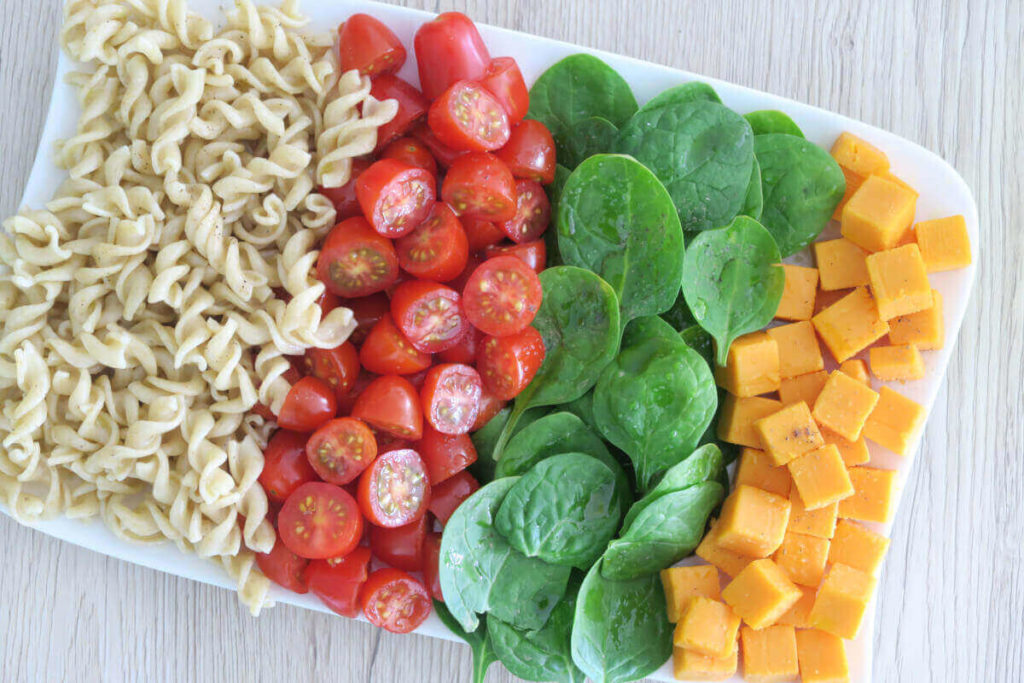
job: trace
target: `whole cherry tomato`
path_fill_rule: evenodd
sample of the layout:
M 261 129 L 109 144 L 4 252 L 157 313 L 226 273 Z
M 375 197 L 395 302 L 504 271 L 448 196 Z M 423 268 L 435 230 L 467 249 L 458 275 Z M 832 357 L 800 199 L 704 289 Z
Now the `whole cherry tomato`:
M 485 74 L 491 57 L 474 23 L 466 15 L 456 12 L 445 12 L 420 27 L 414 36 L 414 48 L 417 59 L 420 81 L 424 94 L 431 100 L 436 98 L 456 81 L 465 80 L 480 80 Z

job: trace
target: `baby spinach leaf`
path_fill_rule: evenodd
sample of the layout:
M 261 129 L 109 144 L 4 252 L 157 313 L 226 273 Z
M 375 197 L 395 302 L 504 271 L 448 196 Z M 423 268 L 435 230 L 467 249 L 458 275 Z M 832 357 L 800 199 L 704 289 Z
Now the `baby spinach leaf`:
M 552 681 L 558 683 L 584 683 L 585 676 L 573 663 L 570 646 L 570 639 L 576 601 L 576 592 L 570 590 L 565 597 L 554 609 L 547 623 L 540 630 L 528 631 L 518 629 L 492 617 L 487 619 L 487 627 L 494 650 L 498 658 L 513 675 L 532 681 Z
M 508 541 L 511 546 L 528 557 L 536 557 L 553 564 L 586 569 L 597 559 L 618 528 L 621 517 L 615 490 L 615 475 L 609 468 L 593 457 L 582 453 L 563 453 L 543 460 L 535 465 L 512 486 L 501 505 L 495 520 L 495 527 Z
M 473 656 L 473 683 L 483 683 L 487 670 L 491 664 L 497 661 L 498 657 L 493 644 L 493 639 L 490 633 L 489 624 L 483 622 L 473 631 L 467 632 L 450 612 L 443 602 L 434 599 L 433 604 L 435 613 L 450 631 L 468 643 L 471 648 Z
M 845 192 L 845 178 L 836 161 L 828 152 L 803 138 L 782 134 L 755 135 L 754 146 L 761 168 L 764 203 L 761 222 L 774 238 L 783 257 L 791 255 L 810 244 L 827 225 L 835 209 Z
M 621 307 L 621 325 L 638 316 L 661 313 L 671 307 L 678 292 L 683 248 L 683 235 L 671 199 L 655 175 L 634 159 L 618 155 L 596 155 L 581 163 L 568 179 L 558 205 L 556 221 L 560 254 L 566 263 L 590 270 L 601 276 L 613 288 Z
M 680 332 L 696 324 L 683 295 L 680 289 L 675 301 L 670 309 L 662 313 L 660 317 L 672 326 L 676 330 Z
M 684 231 L 701 231 L 725 225 L 742 209 L 749 183 L 754 155 L 753 136 L 749 125 L 743 117 L 721 104 L 704 100 L 695 100 L 686 102 L 678 102 L 638 112 L 620 132 L 618 150 L 633 157 L 652 170 L 665 186 L 677 210 Z
M 624 531 L 629 530 L 633 522 L 641 512 L 662 496 L 688 488 L 700 483 L 714 480 L 725 467 L 720 449 L 712 443 L 701 446 L 679 463 L 668 469 L 657 485 L 632 506 L 623 521 L 622 527 Z
M 572 170 L 589 157 L 601 153 L 614 152 L 618 131 L 617 127 L 605 118 L 595 116 L 578 121 L 564 138 L 561 143 L 556 145 L 556 155 L 559 163 Z
M 749 183 L 742 208 L 740 212 L 742 214 L 758 220 L 761 216 L 763 209 L 763 204 L 762 181 L 759 163 L 755 157 L 753 162 L 751 175 Z
M 563 409 L 577 416 L 588 427 L 595 432 L 598 432 L 593 413 L 593 391 L 592 389 L 579 398 L 563 406 Z
M 699 81 L 691 81 L 666 89 L 641 106 L 640 111 L 648 111 L 666 105 L 700 100 L 721 103 L 721 100 L 716 91 L 709 84 Z
M 600 560 L 588 572 L 578 594 L 571 638 L 572 657 L 577 666 L 596 683 L 617 683 L 644 678 L 661 666 L 672 655 L 672 625 L 668 622 L 664 604 L 664 592 L 659 576 L 654 574 L 627 581 L 614 581 L 603 576 Z
M 771 234 L 755 220 L 745 216 L 739 216 L 728 226 L 697 235 L 688 246 L 685 257 L 682 289 L 688 305 L 699 325 L 714 338 L 717 346 L 717 364 L 725 365 L 729 347 L 736 337 L 762 328 L 771 321 L 777 309 L 784 285 L 784 272 L 779 265 L 781 258 Z
M 691 348 L 698 352 L 711 369 L 715 364 L 715 357 L 714 340 L 706 331 L 697 324 L 693 324 L 680 332 L 680 338 Z
M 511 408 L 504 408 L 482 427 L 470 436 L 477 453 L 477 459 L 469 469 L 481 484 L 488 483 L 494 479 L 497 462 L 495 458 L 495 449 L 508 422 L 512 412 Z M 515 426 L 510 431 L 510 437 L 547 413 L 547 408 L 537 408 L 526 411 L 519 417 Z
M 787 134 L 805 138 L 804 134 L 797 124 L 786 114 L 777 110 L 759 110 L 744 115 L 751 126 L 754 135 L 775 134 Z
M 679 343 L 679 333 L 667 322 L 659 316 L 645 316 L 631 320 L 624 330 L 621 344 L 621 348 L 625 349 L 639 344 L 648 339 L 656 337 L 665 339 L 674 343 Z

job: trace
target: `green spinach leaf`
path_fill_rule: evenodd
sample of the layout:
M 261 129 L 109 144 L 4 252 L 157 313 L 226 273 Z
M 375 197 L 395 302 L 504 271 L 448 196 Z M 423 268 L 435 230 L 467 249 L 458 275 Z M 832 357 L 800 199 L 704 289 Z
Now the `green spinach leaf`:
M 763 209 L 763 201 L 762 180 L 759 163 L 755 157 L 753 162 L 751 176 L 745 197 L 743 206 L 740 213 L 756 220 L 760 219 Z
M 532 681 L 552 681 L 558 683 L 584 683 L 585 676 L 573 663 L 570 646 L 571 629 L 575 612 L 576 592 L 570 588 L 565 597 L 553 611 L 548 621 L 541 629 L 534 631 L 523 631 L 494 618 L 488 618 L 487 625 L 494 651 L 498 658 L 513 675 Z
M 662 313 L 660 317 L 672 326 L 676 330 L 680 332 L 696 324 L 683 295 L 680 289 L 675 301 L 670 309 Z
M 626 326 L 622 337 L 621 348 L 625 349 L 639 344 L 648 339 L 658 337 L 677 344 L 680 340 L 679 334 L 670 324 L 661 317 L 652 315 L 634 319 Z
M 578 417 L 588 427 L 597 434 L 598 431 L 593 413 L 593 391 L 592 389 L 579 398 L 561 407 Z
M 754 135 L 775 134 L 788 134 L 803 138 L 805 137 L 803 132 L 795 122 L 786 114 L 777 110 L 759 110 L 744 115 L 751 126 Z
M 504 408 L 482 427 L 470 436 L 477 454 L 477 459 L 470 467 L 471 472 L 481 484 L 486 484 L 495 479 L 497 463 L 495 456 L 495 450 L 512 413 L 512 408 Z M 518 417 L 516 425 L 510 429 L 510 437 L 536 420 L 544 416 L 549 410 L 545 407 L 528 410 Z
M 641 106 L 640 111 L 648 111 L 665 105 L 694 101 L 708 101 L 721 104 L 721 100 L 717 93 L 709 84 L 699 81 L 691 81 L 666 89 Z
M 638 515 L 655 501 L 665 495 L 691 487 L 703 482 L 716 480 L 719 475 L 725 468 L 722 455 L 718 447 L 712 443 L 701 446 L 680 462 L 669 469 L 654 488 L 632 506 L 623 521 L 622 530 L 628 530 Z
M 584 119 L 575 124 L 568 134 L 564 136 L 561 144 L 556 146 L 556 155 L 559 163 L 570 169 L 574 169 L 587 158 L 596 154 L 614 152 L 618 133 L 617 127 L 605 118 L 595 116 Z
M 715 367 L 715 355 L 714 340 L 705 330 L 695 323 L 680 332 L 680 338 L 691 348 L 698 352 L 711 369 Z
M 449 630 L 469 644 L 473 657 L 473 683 L 483 683 L 489 666 L 497 660 L 499 656 L 496 651 L 488 623 L 481 623 L 475 631 L 467 632 L 450 612 L 442 601 L 433 600 L 434 611 Z

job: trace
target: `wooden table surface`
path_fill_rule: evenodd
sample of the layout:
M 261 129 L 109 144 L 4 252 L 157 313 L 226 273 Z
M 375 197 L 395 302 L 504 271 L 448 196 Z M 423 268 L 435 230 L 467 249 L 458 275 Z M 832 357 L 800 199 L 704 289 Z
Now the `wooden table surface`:
M 880 590 L 876 630 L 874 677 L 876 681 L 1001 682 L 1024 678 L 1024 280 L 1024 110 L 1022 106 L 1024 22 L 1021 0 L 816 0 L 629 0 L 506 0 L 408 0 L 403 4 L 435 10 L 459 9 L 481 21 L 679 67 L 793 98 L 885 128 L 937 152 L 957 168 L 974 192 L 981 212 L 981 264 L 977 285 L 942 392 L 936 404 L 899 515 Z M 471 657 L 466 646 L 414 636 L 395 636 L 363 624 L 281 605 L 252 620 L 232 593 L 117 561 L 55 540 L 0 516 L 0 682 L 94 681 L 468 681 Z M 15 212 L 34 155 L 51 92 L 61 0 L 1 0 L 0 5 L 0 217 Z M 487 681 L 514 680 L 496 665 Z

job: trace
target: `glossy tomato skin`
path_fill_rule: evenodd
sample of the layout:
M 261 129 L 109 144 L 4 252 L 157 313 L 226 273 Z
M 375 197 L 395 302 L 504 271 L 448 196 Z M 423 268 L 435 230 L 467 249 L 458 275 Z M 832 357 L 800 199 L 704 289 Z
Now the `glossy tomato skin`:
M 264 575 L 279 585 L 296 593 L 303 594 L 309 592 L 304 576 L 304 572 L 309 561 L 296 555 L 287 548 L 279 537 L 276 541 L 270 553 L 257 553 L 255 557 L 257 564 Z
M 414 277 L 442 282 L 455 278 L 465 267 L 468 258 L 469 248 L 465 233 L 460 222 L 448 205 L 441 202 L 435 202 L 428 217 L 409 234 L 397 240 L 396 247 L 401 268 Z
M 441 142 L 455 150 L 476 151 L 491 151 L 499 149 L 507 143 L 510 132 L 508 116 L 498 99 L 480 84 L 472 81 L 458 81 L 448 88 L 431 104 L 427 119 L 430 128 Z
M 270 439 L 264 453 L 264 467 L 258 479 L 271 502 L 281 505 L 299 485 L 319 479 L 305 456 L 305 446 L 309 435 L 280 429 Z
M 339 28 L 339 52 L 341 72 L 357 69 L 361 75 L 373 77 L 398 71 L 406 60 L 406 51 L 400 39 L 385 25 L 374 17 L 360 13 L 350 16 Z
M 359 356 L 356 347 L 350 342 L 346 342 L 332 349 L 322 349 L 312 348 L 306 351 L 305 362 L 307 374 L 325 381 L 335 393 L 336 399 L 340 400 L 349 393 L 360 371 Z
M 474 445 L 468 434 L 449 435 L 437 431 L 427 426 L 424 430 L 423 437 L 414 447 L 425 463 L 432 487 L 439 485 L 476 462 L 478 455 Z
M 520 332 L 532 322 L 542 301 L 542 288 L 537 274 L 521 260 L 514 256 L 503 255 L 489 259 L 479 266 L 469 278 L 463 293 L 463 306 L 469 321 L 483 333 L 493 336 L 504 336 Z
M 334 484 L 343 485 L 355 480 L 370 464 L 377 455 L 377 445 L 375 437 L 367 425 L 359 420 L 351 417 L 343 417 L 331 420 L 322 426 L 311 435 L 306 445 L 306 455 L 312 467 L 323 481 Z
M 414 441 L 421 439 L 423 427 L 422 411 L 418 393 L 411 383 L 406 379 L 397 375 L 384 375 L 372 381 L 362 392 L 357 399 L 350 415 L 359 419 L 376 429 L 400 438 Z
M 439 568 L 441 535 L 433 532 L 426 534 L 423 544 L 423 565 L 422 572 L 425 584 L 432 598 L 444 602 L 439 580 Z
M 466 284 L 473 273 L 485 260 L 479 254 L 471 252 L 467 260 L 467 264 L 463 271 L 455 278 L 445 284 L 449 287 L 460 293 L 464 292 Z
M 470 365 L 455 363 L 437 365 L 429 370 L 420 392 L 421 402 L 427 423 L 435 430 L 449 435 L 464 434 L 469 432 L 477 417 L 482 389 L 482 383 L 478 372 Z
M 381 159 L 370 166 L 357 180 L 356 193 L 364 215 L 378 234 L 391 238 L 397 238 L 409 233 L 426 218 L 434 202 L 436 194 L 436 181 L 433 175 L 422 169 L 394 159 Z
M 402 570 L 391 568 L 381 568 L 370 574 L 360 593 L 360 600 L 364 614 L 371 623 L 394 633 L 407 633 L 413 631 L 426 620 L 433 608 L 427 590 L 421 582 Z
M 362 343 L 372 328 L 390 309 L 390 301 L 385 293 L 380 292 L 368 296 L 352 299 L 341 299 L 339 304 L 352 310 L 353 316 L 357 326 L 348 340 L 357 345 Z
M 358 376 L 351 390 L 338 404 L 338 410 L 337 414 L 340 416 L 349 416 L 354 406 L 355 402 L 365 389 L 368 386 L 379 376 L 363 369 Z
M 337 214 L 336 218 L 339 222 L 362 214 L 355 192 L 356 181 L 359 175 L 369 167 L 371 162 L 363 158 L 354 158 L 352 162 L 350 178 L 345 184 L 337 188 L 322 187 L 317 190 L 329 199 L 334 206 Z
M 492 258 L 505 255 L 518 258 L 535 272 L 539 274 L 546 268 L 547 248 L 545 240 L 540 239 L 520 244 L 499 244 L 486 248 L 484 253 L 487 258 Z
M 429 100 L 413 85 L 391 74 L 383 74 L 373 79 L 371 89 L 371 95 L 379 101 L 393 99 L 398 102 L 398 111 L 395 117 L 377 130 L 377 150 L 383 149 L 388 143 L 404 134 L 412 128 L 418 120 L 426 115 L 429 105 Z
M 410 134 L 419 141 L 430 151 L 437 163 L 440 167 L 448 168 L 459 157 L 467 153 L 466 151 L 452 149 L 440 141 L 432 131 L 427 124 L 423 124 L 413 129 Z
M 456 12 L 445 12 L 420 27 L 415 35 L 414 46 L 421 84 L 424 94 L 431 100 L 435 99 L 454 83 L 461 80 L 479 80 L 483 77 L 490 62 L 489 52 L 475 25 L 466 15 Z
M 383 375 L 409 375 L 428 369 L 431 363 L 431 355 L 415 349 L 394 323 L 390 313 L 386 313 L 371 330 L 360 350 L 360 362 L 365 369 L 373 373 Z
M 471 429 L 474 432 L 482 428 L 502 410 L 507 406 L 506 400 L 499 398 L 492 393 L 484 382 L 480 403 L 480 407 L 477 419 Z
M 457 473 L 432 489 L 432 498 L 429 510 L 442 525 L 446 525 L 449 518 L 459 505 L 480 488 L 479 482 L 467 471 L 463 470 Z
M 336 415 L 337 402 L 334 392 L 326 382 L 315 377 L 304 377 L 292 386 L 285 399 L 277 419 L 278 423 L 282 428 L 302 432 L 311 432 L 332 418 Z
M 298 487 L 284 503 L 278 517 L 278 535 L 291 552 L 308 559 L 322 559 L 347 555 L 358 545 L 363 533 L 363 518 L 358 504 L 351 495 L 339 486 L 318 482 L 311 482 Z
M 478 251 L 498 243 L 506 238 L 504 231 L 493 222 L 477 218 L 466 217 L 461 220 L 467 238 L 468 246 L 471 251 Z
M 341 298 L 325 289 L 324 293 L 317 299 L 317 305 L 320 307 L 322 316 L 324 317 L 331 311 L 338 307 L 341 303 Z
M 422 280 L 414 280 L 402 284 L 394 292 L 391 299 L 391 313 L 396 325 L 413 347 L 425 353 L 435 353 L 449 348 L 457 343 L 468 324 L 460 305 L 460 296 L 457 291 L 439 283 Z
M 520 179 L 515 182 L 517 197 L 516 215 L 510 220 L 498 224 L 504 233 L 517 244 L 537 240 L 547 229 L 550 222 L 550 202 L 542 186 L 537 181 Z
M 381 158 L 387 158 L 396 159 L 403 162 L 423 169 L 436 177 L 438 172 L 437 163 L 432 154 L 425 144 L 413 137 L 401 137 L 395 139 L 386 146 L 381 153 Z
M 514 178 L 506 165 L 493 155 L 483 152 L 471 152 L 456 158 L 452 163 L 442 185 L 442 197 L 456 212 L 460 217 L 480 218 L 497 222 L 508 221 L 515 217 L 517 197 Z
M 553 136 L 543 123 L 533 120 L 524 120 L 512 129 L 507 144 L 494 154 L 505 163 L 516 178 L 532 180 L 545 184 L 553 182 L 556 169 L 556 150 Z
M 317 260 L 317 275 L 330 292 L 338 296 L 351 298 L 367 296 L 382 291 L 397 279 L 399 272 L 398 258 L 391 241 L 375 232 L 363 217 L 359 216 L 344 220 L 334 227 L 327 237 Z
M 416 451 L 409 449 L 399 449 L 380 454 L 360 478 L 358 493 L 359 505 L 367 520 L 377 526 L 392 528 L 407 525 L 419 520 L 427 511 L 431 496 L 431 486 L 424 462 Z
M 305 579 L 310 591 L 317 595 L 324 604 L 337 613 L 350 618 L 356 618 L 361 608 L 358 598 L 360 591 L 368 576 L 371 557 L 370 548 L 358 547 L 344 557 L 310 561 L 305 573 Z
M 532 327 L 528 327 L 513 335 L 498 337 L 487 337 L 481 346 L 477 366 L 485 387 L 499 399 L 510 400 L 520 393 L 533 378 L 544 359 L 545 349 L 541 335 Z
M 444 363 L 460 363 L 470 365 L 475 363 L 479 344 L 484 336 L 472 325 L 468 326 L 456 345 L 437 354 L 437 359 Z
M 481 85 L 495 97 L 507 114 L 510 124 L 514 125 L 519 123 L 526 116 L 529 106 L 529 92 L 515 59 L 508 57 L 499 57 L 491 60 L 481 81 Z
M 427 517 L 425 516 L 414 522 L 398 527 L 390 528 L 371 526 L 369 531 L 370 545 L 373 555 L 380 560 L 395 568 L 407 571 L 421 571 L 423 564 L 423 544 L 427 531 Z

